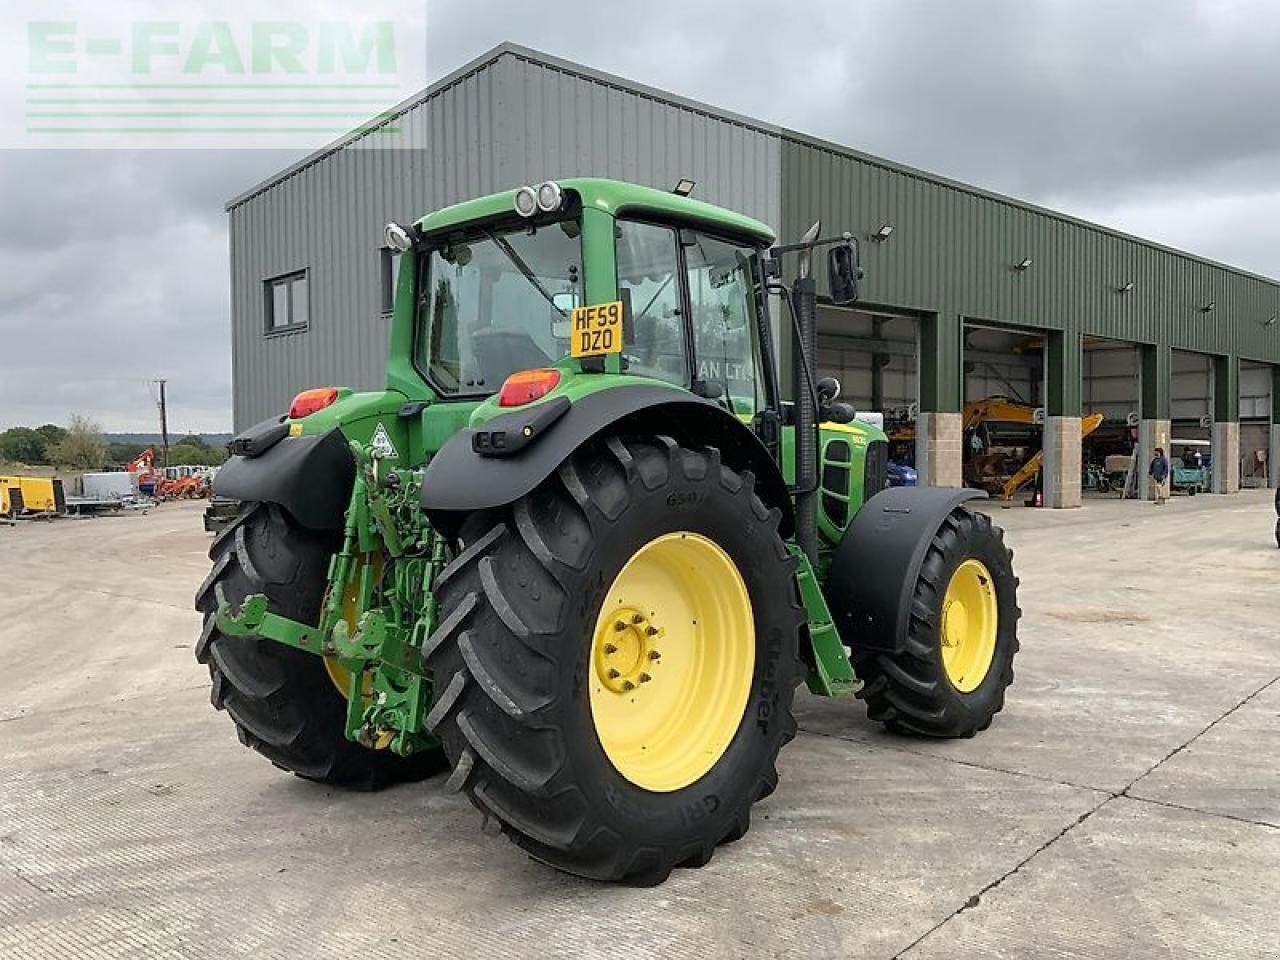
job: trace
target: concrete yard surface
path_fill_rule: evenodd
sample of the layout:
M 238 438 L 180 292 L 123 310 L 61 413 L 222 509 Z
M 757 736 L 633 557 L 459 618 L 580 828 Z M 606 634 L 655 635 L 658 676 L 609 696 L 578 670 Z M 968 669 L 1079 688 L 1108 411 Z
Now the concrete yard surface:
M 532 862 L 508 841 L 481 833 L 479 814 L 439 778 L 374 794 L 347 793 L 297 780 L 239 745 L 229 719 L 209 705 L 207 672 L 191 655 L 200 624 L 191 596 L 209 568 L 198 503 L 168 505 L 145 516 L 29 523 L 0 533 L 0 958 L 129 957 L 604 957 L 1135 958 L 1280 956 L 1280 568 L 1270 490 L 1151 503 L 1091 500 L 1079 511 L 986 508 L 1007 530 L 1021 584 L 1021 652 L 1005 710 L 987 732 L 966 741 L 926 741 L 891 735 L 868 721 L 862 703 L 797 696 L 800 736 L 782 753 L 780 789 L 755 808 L 752 831 L 699 870 L 679 870 L 660 888 L 636 889 L 579 881 Z

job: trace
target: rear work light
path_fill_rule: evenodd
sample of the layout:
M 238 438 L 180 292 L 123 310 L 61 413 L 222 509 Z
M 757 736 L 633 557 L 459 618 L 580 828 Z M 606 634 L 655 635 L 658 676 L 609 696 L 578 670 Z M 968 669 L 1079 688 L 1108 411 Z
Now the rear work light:
M 502 407 L 515 407 L 530 403 L 543 397 L 556 387 L 560 380 L 560 373 L 557 369 L 540 368 L 520 371 L 510 375 L 503 384 L 498 394 L 498 404 Z
M 337 400 L 339 395 L 339 388 L 329 387 L 322 387 L 305 390 L 297 394 L 291 404 L 288 415 L 290 419 L 301 419 L 329 406 Z

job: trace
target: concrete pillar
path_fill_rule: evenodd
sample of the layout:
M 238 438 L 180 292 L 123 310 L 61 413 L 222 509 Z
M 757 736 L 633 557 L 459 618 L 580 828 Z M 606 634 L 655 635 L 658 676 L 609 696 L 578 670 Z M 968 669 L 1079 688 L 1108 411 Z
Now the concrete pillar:
M 1268 456 L 1269 485 L 1274 488 L 1280 485 L 1280 424 L 1273 420 L 1270 430 L 1270 438 Z
M 1046 416 L 1042 441 L 1045 506 L 1055 508 L 1069 508 L 1082 506 L 1081 476 L 1082 472 L 1082 429 L 1080 416 Z
M 1042 434 L 1043 465 L 1042 474 L 1045 506 L 1056 508 L 1078 507 L 1082 504 L 1081 481 L 1082 438 L 1081 434 L 1083 337 L 1077 332 L 1052 331 L 1046 339 L 1046 400 L 1047 414 Z
M 1270 401 L 1271 405 L 1270 420 L 1271 420 L 1268 457 L 1269 486 L 1274 487 L 1280 486 L 1280 365 L 1273 365 L 1271 369 L 1271 378 Z
M 1212 429 L 1212 492 L 1226 494 L 1238 492 L 1240 487 L 1240 449 L 1239 423 L 1235 421 L 1214 421 Z
M 1212 489 L 1214 493 L 1237 493 L 1240 485 L 1239 426 L 1239 359 L 1234 356 L 1215 356 L 1213 360 L 1214 418 L 1212 429 Z
M 1155 486 L 1148 476 L 1149 465 L 1157 447 L 1163 448 L 1166 456 L 1170 456 L 1171 423 L 1169 419 L 1143 419 L 1140 424 L 1139 431 L 1138 453 L 1136 467 L 1138 475 L 1138 487 L 1140 498 L 1146 500 L 1155 500 Z
M 962 463 L 963 425 L 962 414 L 947 412 L 921 412 L 917 418 L 916 441 L 916 458 L 918 483 L 923 486 L 963 486 Z
M 919 485 L 962 486 L 963 407 L 962 337 L 963 319 L 958 312 L 945 309 L 922 317 L 919 328 L 919 375 L 920 409 L 916 426 L 916 463 Z
M 1162 448 L 1167 456 L 1171 456 L 1170 388 L 1172 356 L 1170 347 L 1166 344 L 1141 344 L 1141 420 L 1139 430 L 1136 466 L 1139 496 L 1145 500 L 1155 500 L 1155 486 L 1147 474 L 1156 447 Z

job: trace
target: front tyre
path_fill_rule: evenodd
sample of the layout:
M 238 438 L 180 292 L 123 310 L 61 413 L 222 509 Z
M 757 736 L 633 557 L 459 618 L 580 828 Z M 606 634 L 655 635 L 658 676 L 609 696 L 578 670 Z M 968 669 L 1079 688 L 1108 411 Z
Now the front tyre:
M 870 718 L 898 731 L 936 737 L 969 737 L 987 728 L 1004 704 L 1005 691 L 1013 679 L 1013 659 L 1019 647 L 1016 629 L 1020 614 L 1016 596 L 1018 582 L 1012 570 L 1012 553 L 1004 544 L 1003 533 L 985 514 L 960 506 L 952 510 L 932 537 L 913 590 L 907 639 L 898 654 L 868 652 L 855 656 L 855 670 L 865 684 L 857 696 L 866 701 Z
M 716 450 L 690 450 L 668 439 L 609 440 L 589 444 L 530 494 L 491 519 L 486 529 L 464 532 L 465 547 L 436 583 L 442 619 L 425 652 L 438 695 L 427 720 L 455 767 L 450 784 L 465 791 L 487 820 L 538 860 L 588 878 L 646 884 L 662 882 L 674 866 L 702 866 L 718 846 L 747 832 L 751 805 L 776 787 L 776 755 L 796 730 L 790 707 L 802 670 L 798 655 L 802 614 L 791 557 L 777 530 L 780 515 L 755 496 L 752 477 L 723 466 Z

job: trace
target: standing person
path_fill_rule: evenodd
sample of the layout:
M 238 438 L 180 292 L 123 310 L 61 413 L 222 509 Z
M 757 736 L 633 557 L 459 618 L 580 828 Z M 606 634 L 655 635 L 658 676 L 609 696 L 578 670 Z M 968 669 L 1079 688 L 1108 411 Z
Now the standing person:
M 1161 505 L 1166 501 L 1164 484 L 1169 474 L 1169 463 L 1165 456 L 1162 448 L 1157 447 L 1149 467 L 1149 475 L 1154 484 L 1155 505 Z

